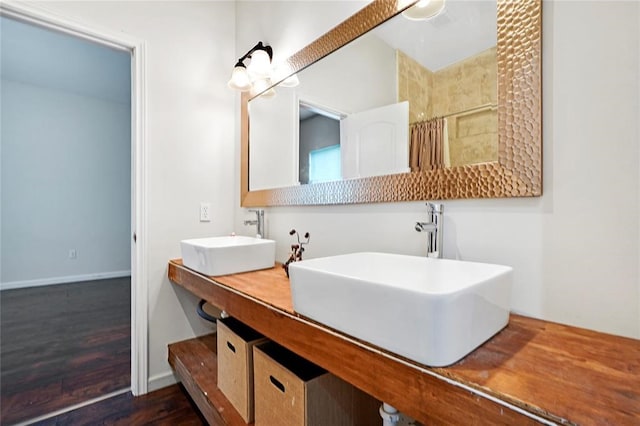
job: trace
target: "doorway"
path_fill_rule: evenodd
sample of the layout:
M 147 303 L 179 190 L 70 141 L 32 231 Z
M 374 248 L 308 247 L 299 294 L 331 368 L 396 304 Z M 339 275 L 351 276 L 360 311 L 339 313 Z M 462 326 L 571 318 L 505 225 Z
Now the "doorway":
M 125 388 L 119 391 L 106 387 L 92 391 L 73 389 L 73 394 L 87 403 L 130 389 L 136 395 L 146 392 L 146 291 L 139 283 L 144 282 L 144 143 L 143 84 L 142 77 L 144 45 L 140 42 L 91 32 L 87 28 L 30 10 L 25 6 L 2 4 L 2 19 L 11 19 L 12 23 L 47 31 L 52 38 L 63 36 L 77 43 L 97 49 L 88 66 L 98 61 L 97 56 L 124 56 L 127 67 L 126 102 L 121 102 L 119 89 L 108 88 L 105 95 L 84 93 L 78 88 L 45 87 L 45 82 L 29 83 L 24 73 L 2 87 L 12 91 L 13 98 L 27 104 L 29 95 L 36 99 L 23 115 L 33 122 L 40 112 L 34 110 L 51 103 L 54 107 L 45 126 L 22 126 L 50 144 L 30 146 L 23 154 L 33 160 L 43 159 L 36 171 L 42 175 L 38 178 L 26 175 L 26 167 L 19 168 L 19 182 L 31 200 L 25 204 L 19 204 L 21 194 L 4 189 L 12 181 L 4 175 L 13 171 L 4 160 L 16 153 L 6 149 L 5 128 L 3 124 L 3 217 L 3 254 L 1 299 L 13 290 L 66 292 L 72 308 L 82 307 L 98 316 L 99 303 L 91 307 L 89 302 L 77 302 L 75 296 L 95 290 L 97 296 L 89 298 L 95 302 L 101 298 L 99 292 L 122 295 L 126 301 L 129 359 L 126 368 L 119 367 L 128 378 L 113 386 Z M 32 294 L 30 307 L 25 309 L 36 321 L 40 315 L 43 327 L 57 321 L 47 319 L 43 311 L 55 304 L 53 295 L 39 296 Z M 90 130 L 91 116 L 99 116 L 102 124 L 124 117 L 128 120 L 119 137 L 101 128 L 92 134 Z M 69 130 L 63 127 L 65 113 L 82 126 L 81 135 L 72 135 L 56 145 L 54 136 Z M 94 336 L 90 345 L 97 346 L 101 339 L 123 339 L 121 323 L 111 330 L 111 337 Z M 122 134 L 126 135 L 126 157 L 120 156 L 116 161 L 113 140 L 122 140 Z M 30 250 L 5 244 L 9 240 L 26 244 L 27 240 L 36 240 Z M 3 121 L 13 117 L 4 115 L 16 112 L 12 108 L 5 108 L 11 97 L 3 97 Z M 45 78 L 56 78 L 57 68 L 46 66 Z M 18 227 L 8 223 L 12 216 L 31 226 Z M 79 83 L 80 77 L 62 78 L 64 84 Z M 76 70 L 88 72 L 77 60 L 70 60 Z M 119 207 L 116 221 L 109 218 L 116 203 Z M 70 141 L 77 142 L 65 153 L 61 145 Z M 20 252 L 32 253 L 31 258 L 18 259 Z M 15 211 L 5 216 L 4 208 L 11 206 Z M 21 239 L 11 234 L 15 230 L 22 230 Z M 65 186 L 73 187 L 73 191 L 55 191 Z M 62 54 L 58 49 L 51 48 L 48 53 Z M 90 158 L 74 156 L 80 153 L 88 154 Z M 52 394 L 34 398 L 48 399 Z M 73 333 L 72 326 L 68 326 L 69 335 Z M 9 26 L 3 21 L 3 31 Z

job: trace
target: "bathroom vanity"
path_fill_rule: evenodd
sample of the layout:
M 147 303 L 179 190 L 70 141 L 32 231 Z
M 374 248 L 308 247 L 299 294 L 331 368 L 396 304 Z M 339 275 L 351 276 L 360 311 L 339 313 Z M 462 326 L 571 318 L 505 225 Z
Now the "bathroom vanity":
M 293 310 L 289 281 L 281 267 L 218 277 L 208 277 L 184 267 L 181 260 L 171 260 L 168 269 L 169 279 L 268 337 L 373 396 L 425 424 L 618 424 L 640 424 L 640 341 L 512 314 L 508 326 L 483 345 L 452 366 L 439 368 L 424 366 L 343 334 L 299 315 Z M 215 386 L 215 345 L 204 337 L 169 345 L 169 361 L 211 424 L 244 424 Z M 193 376 L 199 374 L 201 378 L 194 381 Z

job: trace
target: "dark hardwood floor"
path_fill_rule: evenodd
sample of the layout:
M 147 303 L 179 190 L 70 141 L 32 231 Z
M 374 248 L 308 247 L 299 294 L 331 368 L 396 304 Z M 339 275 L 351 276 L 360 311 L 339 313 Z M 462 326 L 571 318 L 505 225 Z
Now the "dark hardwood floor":
M 0 295 L 0 424 L 10 425 L 47 414 L 130 386 L 130 278 L 113 279 L 2 291 Z
M 124 394 L 33 424 L 39 426 L 54 426 L 71 425 L 75 426 L 112 425 L 134 426 L 143 425 L 190 425 L 199 426 L 207 424 L 195 405 L 181 385 L 173 385 L 148 394 L 135 398 L 129 393 Z

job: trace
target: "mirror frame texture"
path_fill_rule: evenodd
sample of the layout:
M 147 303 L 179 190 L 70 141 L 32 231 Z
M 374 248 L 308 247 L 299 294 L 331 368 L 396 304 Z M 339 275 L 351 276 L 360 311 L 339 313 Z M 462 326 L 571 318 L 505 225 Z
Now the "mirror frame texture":
M 241 100 L 241 207 L 309 205 L 323 205 L 473 198 L 530 197 L 542 195 L 541 56 L 542 0 L 497 0 L 498 132 L 498 161 L 442 169 L 301 185 L 267 190 L 249 191 L 249 124 L 248 103 L 252 95 L 243 92 Z M 416 2 L 397 0 L 376 0 L 289 58 L 286 63 L 291 74 L 298 72 L 401 12 Z M 288 76 L 283 75 L 278 82 Z

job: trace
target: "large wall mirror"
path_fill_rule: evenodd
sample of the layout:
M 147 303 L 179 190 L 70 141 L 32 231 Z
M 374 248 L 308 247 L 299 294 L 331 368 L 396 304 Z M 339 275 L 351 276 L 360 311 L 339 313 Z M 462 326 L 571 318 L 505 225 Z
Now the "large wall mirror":
M 242 94 L 241 202 L 243 206 L 311 205 L 402 201 L 436 199 L 540 196 L 542 191 L 541 172 L 541 2 L 537 0 L 446 0 L 444 12 L 426 21 L 410 21 L 400 12 L 414 3 L 375 0 L 350 18 L 290 58 L 278 81 L 294 73 L 300 83 L 295 87 L 279 84 L 260 94 Z

